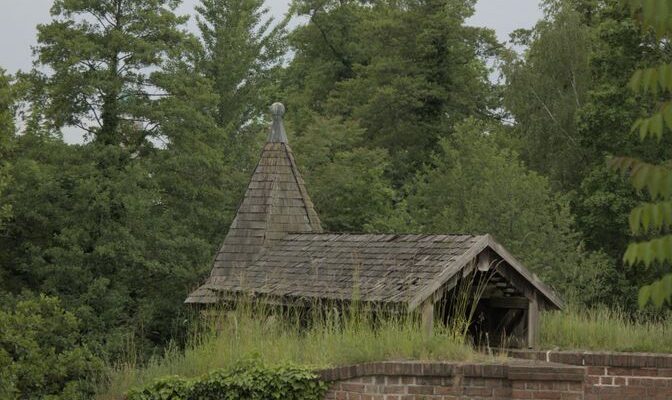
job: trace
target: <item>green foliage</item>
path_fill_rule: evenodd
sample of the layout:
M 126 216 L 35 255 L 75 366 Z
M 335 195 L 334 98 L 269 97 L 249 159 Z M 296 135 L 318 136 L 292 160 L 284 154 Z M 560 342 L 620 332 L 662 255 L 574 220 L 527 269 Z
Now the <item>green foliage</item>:
M 258 105 L 265 100 L 262 89 L 268 85 L 282 49 L 283 25 L 273 29 L 270 34 L 257 34 L 256 29 L 271 22 L 261 22 L 260 2 L 204 2 L 202 23 L 204 47 L 182 29 L 185 18 L 174 15 L 177 0 L 90 1 L 57 0 L 52 9 L 53 21 L 38 28 L 37 65 L 47 66 L 48 75 L 35 72 L 22 78 L 23 100 L 30 112 L 25 117 L 25 134 L 16 138 L 9 169 L 16 183 L 0 194 L 0 200 L 15 210 L 0 243 L 0 289 L 16 294 L 25 289 L 56 295 L 82 322 L 92 350 L 113 360 L 129 353 L 143 360 L 170 340 L 183 341 L 191 312 L 181 305 L 188 292 L 209 271 L 211 258 L 231 221 L 255 160 L 257 124 L 247 122 L 259 117 Z M 61 142 L 59 128 L 70 124 L 88 131 L 89 142 L 71 147 Z M 219 119 L 218 109 L 232 111 L 237 104 L 234 114 Z M 218 14 L 226 4 L 233 14 Z M 241 50 L 236 56 L 226 49 L 230 47 Z
M 200 4 L 196 6 L 197 20 L 205 53 L 198 65 L 199 71 L 213 81 L 213 89 L 218 97 L 216 107 L 213 112 L 215 121 L 232 136 L 253 120 L 264 114 L 267 106 L 276 100 L 270 89 L 286 49 L 285 38 L 286 19 L 278 23 L 271 17 L 267 17 L 268 12 L 263 0 L 201 0 Z
M 146 164 L 139 161 L 128 163 L 121 168 L 97 168 L 100 163 L 124 158 L 125 150 L 91 145 L 71 147 L 57 141 L 28 135 L 19 138 L 12 170 L 16 183 L 7 190 L 6 198 L 13 208 L 13 218 L 0 245 L 0 264 L 3 274 L 2 289 L 16 293 L 23 288 L 58 295 L 64 306 L 83 321 L 92 348 L 113 358 L 127 350 L 127 341 L 133 338 L 141 353 L 150 351 L 154 345 L 168 339 L 174 331 L 171 325 L 187 288 L 193 281 L 196 271 L 213 249 L 194 233 L 177 235 L 169 213 L 160 206 L 161 188 L 151 177 Z
M 309 18 L 309 22 L 290 34 L 290 44 L 295 55 L 286 72 L 283 85 L 290 117 L 296 124 L 295 131 L 303 131 L 313 120 L 313 114 L 357 121 L 362 129 L 365 147 L 386 149 L 392 159 L 386 175 L 397 188 L 424 163 L 440 138 L 448 136 L 456 123 L 468 116 L 479 115 L 488 116 L 494 104 L 484 57 L 494 54 L 497 44 L 491 31 L 464 25 L 465 21 L 473 12 L 473 2 L 459 0 L 433 1 L 381 1 L 372 3 L 364 1 L 297 1 L 294 7 L 297 14 Z
M 258 362 L 246 362 L 238 364 L 229 370 L 220 370 L 212 372 L 206 376 L 189 381 L 177 377 L 159 380 L 145 389 L 131 391 L 128 396 L 128 400 L 206 400 L 210 399 L 243 400 L 287 399 L 292 400 L 306 399 L 311 400 L 321 400 L 327 389 L 326 384 L 318 380 L 316 376 L 307 369 L 290 365 L 278 367 L 267 367 Z
M 497 238 L 530 268 L 541 275 L 544 279 L 568 291 L 572 287 L 568 278 L 577 268 L 588 269 L 598 265 L 601 270 L 607 267 L 603 262 L 589 257 L 582 249 L 577 235 L 572 228 L 572 217 L 564 200 L 552 192 L 547 179 L 526 168 L 515 153 L 497 146 L 498 136 L 507 134 L 496 125 L 470 120 L 459 126 L 452 138 L 441 140 L 441 150 L 432 160 L 433 167 L 427 168 L 407 189 L 409 194 L 400 212 L 404 216 L 391 220 L 400 226 L 390 226 L 389 221 L 380 221 L 379 228 L 397 230 L 410 228 L 429 233 L 450 232 L 489 233 Z M 593 290 L 584 294 L 589 302 Z M 608 269 L 601 272 L 591 271 L 591 273 L 606 274 Z M 595 263 L 586 265 L 588 259 Z
M 603 161 L 610 154 L 628 154 L 654 164 L 671 157 L 672 139 L 664 136 L 658 144 L 655 140 L 636 142 L 622 127 L 628 125 L 641 113 L 656 107 L 654 99 L 629 90 L 629 86 L 659 91 L 667 83 L 652 72 L 644 72 L 633 78 L 631 71 L 656 65 L 668 65 L 670 60 L 669 49 L 656 43 L 655 35 L 641 31 L 619 0 L 549 0 L 544 2 L 546 16 L 530 31 L 519 31 L 513 35 L 514 44 L 528 47 L 522 56 L 507 54 L 503 69 L 507 81 L 504 92 L 504 105 L 515 119 L 513 148 L 520 149 L 521 159 L 534 170 L 548 177 L 553 189 L 565 194 L 574 218 L 573 226 L 588 251 L 600 254 L 613 265 L 607 270 L 615 275 L 604 282 L 606 291 L 623 300 L 620 304 L 629 309 L 635 309 L 636 296 L 632 288 L 650 280 L 656 273 L 651 267 L 645 271 L 632 269 L 621 259 L 627 245 L 629 210 L 642 200 L 644 196 L 622 179 L 611 174 Z M 655 137 L 666 120 L 663 115 L 638 124 L 635 131 L 651 129 Z
M 130 152 L 151 146 L 150 138 L 160 136 L 153 115 L 155 102 L 164 95 L 159 77 L 168 60 L 179 60 L 187 49 L 196 45 L 195 40 L 180 27 L 187 20 L 172 13 L 179 3 L 175 0 L 55 0 L 51 10 L 53 22 L 38 26 L 37 65 L 54 72 L 45 77 L 37 71 L 32 72 L 35 78 L 44 80 L 48 101 L 45 112 L 51 123 L 58 128 L 68 125 L 73 125 L 85 130 L 92 139 L 107 145 L 124 145 Z
M 11 87 L 9 79 L 5 74 L 4 70 L 0 67 L 0 231 L 2 230 L 4 222 L 9 216 L 11 210 L 10 205 L 2 201 L 2 191 L 9 184 L 8 164 L 10 145 L 15 133 L 14 118 L 14 94 Z
M 96 381 L 103 373 L 103 364 L 82 342 L 82 329 L 79 322 L 73 314 L 63 310 L 58 299 L 42 296 L 38 298 L 29 298 L 21 300 L 10 306 L 6 305 L 0 310 L 0 396 L 4 399 L 86 399 L 92 396 L 96 387 Z
M 579 142 L 575 115 L 586 100 L 591 81 L 590 58 L 592 46 L 590 29 L 583 21 L 580 13 L 568 1 L 552 1 L 546 4 L 546 16 L 531 31 L 517 31 L 514 35 L 514 44 L 527 47 L 522 56 L 511 50 L 504 57 L 503 73 L 507 81 L 504 91 L 503 103 L 516 121 L 513 134 L 522 138 L 522 157 L 532 169 L 548 177 L 553 187 L 557 189 L 568 189 L 575 185 L 580 178 L 581 168 L 577 168 L 577 164 L 584 162 L 584 149 Z
M 669 159 L 657 164 L 630 157 L 618 157 L 610 160 L 610 167 L 626 174 L 637 191 L 646 191 L 653 202 L 642 204 L 632 210 L 629 221 L 632 234 L 644 240 L 629 244 L 623 259 L 629 264 L 642 264 L 648 268 L 654 263 L 662 267 L 672 263 L 672 235 L 668 234 L 672 217 L 672 210 L 669 203 L 672 198 L 672 172 Z M 672 108 L 665 96 L 672 90 L 668 83 L 672 78 L 672 70 L 666 62 L 653 67 L 640 68 L 635 71 L 630 80 L 630 88 L 641 96 L 659 100 L 655 107 L 648 110 L 649 114 L 641 117 L 633 124 L 632 131 L 637 132 L 641 141 L 654 139 L 660 143 L 665 131 L 672 129 Z M 643 1 L 630 0 L 626 2 L 644 32 L 652 32 L 660 43 L 666 43 L 672 34 L 668 21 L 671 14 L 667 0 Z M 641 288 L 639 294 L 639 303 L 642 307 L 650 302 L 659 309 L 665 303 L 672 304 L 672 274 L 661 268 L 659 273 L 663 277 Z
M 342 121 L 337 118 L 330 119 L 317 117 L 296 139 L 296 153 L 299 165 L 310 189 L 311 198 L 315 203 L 324 228 L 331 231 L 361 232 L 375 219 L 383 218 L 391 213 L 394 192 L 386 175 L 390 162 L 387 152 L 383 149 L 363 147 L 363 130 L 355 123 Z

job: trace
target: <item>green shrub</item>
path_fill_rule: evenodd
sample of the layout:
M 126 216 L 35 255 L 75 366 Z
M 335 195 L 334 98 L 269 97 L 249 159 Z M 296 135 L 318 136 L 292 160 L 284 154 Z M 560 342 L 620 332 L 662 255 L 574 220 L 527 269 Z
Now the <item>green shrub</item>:
M 158 380 L 144 389 L 131 391 L 128 396 L 128 400 L 245 400 L 265 400 L 269 399 L 298 400 L 321 400 L 326 390 L 326 384 L 318 380 L 316 376 L 309 370 L 291 365 L 276 367 L 267 367 L 258 362 L 243 362 L 227 370 L 218 370 L 202 377 L 190 380 L 178 377 L 172 377 Z
M 193 386 L 191 381 L 177 376 L 173 376 L 166 378 L 158 379 L 152 384 L 143 389 L 131 391 L 128 396 L 128 400 L 185 400 L 190 398 L 191 391 Z
M 95 356 L 82 342 L 82 335 L 77 318 L 71 313 L 63 310 L 58 299 L 44 296 L 38 297 L 27 297 L 13 304 L 5 305 L 6 309 L 0 309 L 0 400 L 27 399 L 72 400 L 91 398 L 94 394 L 98 379 L 103 372 L 104 365 L 102 360 Z

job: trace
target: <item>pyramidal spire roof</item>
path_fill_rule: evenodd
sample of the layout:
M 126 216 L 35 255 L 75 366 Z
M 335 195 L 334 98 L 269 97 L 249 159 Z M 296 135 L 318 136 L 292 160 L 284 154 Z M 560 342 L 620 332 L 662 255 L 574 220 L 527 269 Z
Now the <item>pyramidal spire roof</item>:
M 223 281 L 239 280 L 246 267 L 256 260 L 262 251 L 290 233 L 322 233 L 320 221 L 306 190 L 304 182 L 298 170 L 293 153 L 287 142 L 287 138 L 282 119 L 286 108 L 280 103 L 275 103 L 270 107 L 273 119 L 269 135 L 247 189 L 245 195 L 215 260 L 211 275 L 207 282 L 187 297 L 186 303 L 208 303 L 218 301 L 210 289 Z

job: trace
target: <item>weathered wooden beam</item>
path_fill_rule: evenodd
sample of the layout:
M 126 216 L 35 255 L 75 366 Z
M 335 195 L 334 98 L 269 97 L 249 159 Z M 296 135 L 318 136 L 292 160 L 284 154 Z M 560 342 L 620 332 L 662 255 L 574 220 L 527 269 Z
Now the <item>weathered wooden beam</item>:
M 514 309 L 522 309 L 524 310 L 528 308 L 529 299 L 522 297 L 497 297 L 491 298 L 485 300 L 485 304 L 489 307 L 495 308 Z
M 528 304 L 527 323 L 527 334 L 528 332 L 527 342 L 528 348 L 533 348 L 537 345 L 539 328 L 539 305 L 536 292 L 535 292 L 530 300 Z
M 422 331 L 425 336 L 431 336 L 433 332 L 434 320 L 434 302 L 429 299 L 422 304 L 421 313 L 421 327 Z
M 494 260 L 491 253 L 488 249 L 487 249 L 478 254 L 477 259 L 477 270 L 481 272 L 485 272 L 489 271 L 492 264 Z
M 520 275 L 537 290 L 541 292 L 547 300 L 551 302 L 553 306 L 561 310 L 564 306 L 564 301 L 549 287 L 545 284 L 534 274 L 522 266 L 522 264 L 517 260 L 502 246 L 493 239 L 490 235 L 486 235 L 488 239 L 488 246 L 501 257 Z
M 534 294 L 535 294 L 536 290 L 533 285 L 522 276 L 516 271 L 507 264 L 500 264 L 497 268 L 497 272 L 503 276 L 507 281 L 509 288 L 502 290 L 506 293 L 511 293 L 513 292 L 509 289 L 514 287 L 514 291 L 518 291 L 523 294 L 526 298 L 531 299 Z

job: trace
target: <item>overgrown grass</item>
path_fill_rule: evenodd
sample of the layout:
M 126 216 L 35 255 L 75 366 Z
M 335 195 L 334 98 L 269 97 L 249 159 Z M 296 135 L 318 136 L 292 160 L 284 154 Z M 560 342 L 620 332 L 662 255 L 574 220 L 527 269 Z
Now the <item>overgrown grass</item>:
M 542 314 L 540 334 L 540 346 L 545 349 L 558 348 L 562 349 L 618 351 L 629 352 L 661 352 L 668 353 L 672 352 L 672 318 L 634 318 L 621 311 L 600 308 L 584 311 L 574 310 L 546 313 Z
M 454 329 L 438 328 L 432 337 L 424 336 L 418 326 L 418 321 L 406 313 L 389 313 L 372 321 L 367 311 L 333 312 L 307 318 L 291 312 L 276 313 L 262 307 L 240 305 L 234 310 L 211 314 L 203 331 L 195 336 L 191 344 L 183 351 L 172 348 L 160 359 L 153 360 L 141 369 L 129 362 L 119 365 L 110 373 L 108 385 L 98 399 L 119 399 L 131 388 L 145 385 L 158 378 L 173 375 L 193 378 L 218 368 L 226 368 L 241 360 L 253 357 L 268 365 L 291 363 L 317 368 L 370 361 L 400 359 L 465 361 L 486 358 L 478 355 Z
M 291 363 L 316 368 L 372 361 L 408 359 L 421 360 L 482 361 L 493 359 L 474 350 L 465 337 L 465 321 L 452 321 L 448 328 L 437 326 L 431 338 L 422 334 L 415 316 L 404 313 L 376 313 L 376 320 L 368 310 L 334 311 L 308 317 L 292 311 L 278 311 L 263 306 L 241 303 L 234 310 L 214 312 L 205 317 L 200 331 L 194 335 L 190 344 L 183 350 L 170 347 L 163 357 L 153 360 L 141 367 L 131 362 L 122 363 L 110 370 L 109 383 L 97 398 L 102 400 L 121 399 L 130 388 L 143 386 L 163 377 L 174 375 L 185 377 L 195 377 L 219 368 L 227 368 L 242 360 L 255 358 L 269 366 Z M 555 349 L 658 352 L 672 352 L 672 319 L 635 319 L 623 312 L 601 309 L 582 311 L 570 309 L 566 311 L 545 313 L 541 317 L 540 348 Z

